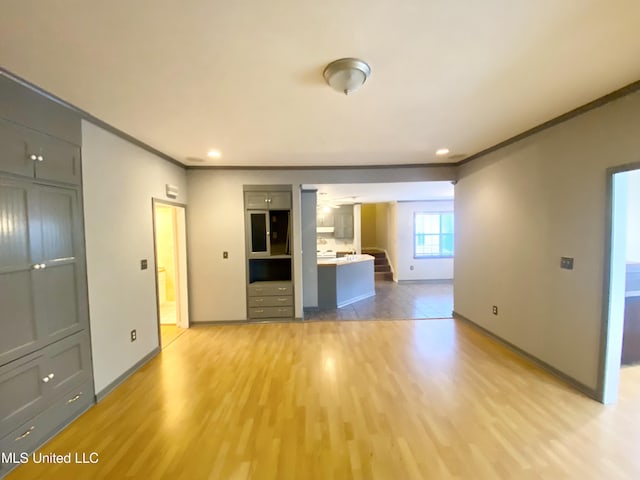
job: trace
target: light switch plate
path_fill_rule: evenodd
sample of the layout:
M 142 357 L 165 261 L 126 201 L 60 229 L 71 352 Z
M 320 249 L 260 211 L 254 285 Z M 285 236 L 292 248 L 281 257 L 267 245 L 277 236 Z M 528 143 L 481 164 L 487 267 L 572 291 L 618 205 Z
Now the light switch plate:
M 563 269 L 572 270 L 573 270 L 574 261 L 574 257 L 561 257 L 560 267 Z

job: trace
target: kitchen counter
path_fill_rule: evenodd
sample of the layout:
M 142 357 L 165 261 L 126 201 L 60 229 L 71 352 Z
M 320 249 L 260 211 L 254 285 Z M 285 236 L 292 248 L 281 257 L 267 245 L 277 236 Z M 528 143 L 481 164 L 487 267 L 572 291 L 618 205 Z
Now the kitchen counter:
M 331 266 L 342 265 L 348 263 L 352 263 L 368 261 L 375 260 L 373 256 L 365 254 L 359 255 L 349 255 L 341 257 L 333 258 L 318 258 L 317 262 L 319 267 L 324 266 Z
M 375 295 L 374 266 L 374 257 L 370 255 L 349 255 L 344 257 L 334 258 L 318 258 L 318 307 L 323 308 L 339 308 Z

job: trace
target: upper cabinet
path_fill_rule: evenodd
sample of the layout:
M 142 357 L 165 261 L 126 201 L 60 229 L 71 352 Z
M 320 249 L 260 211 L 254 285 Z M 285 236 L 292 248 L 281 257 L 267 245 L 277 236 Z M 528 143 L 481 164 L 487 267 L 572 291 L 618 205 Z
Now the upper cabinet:
M 276 191 L 271 192 L 249 191 L 245 191 L 245 209 L 252 209 L 275 210 L 291 210 L 291 192 L 282 191 L 284 192 Z
M 291 221 L 290 214 L 292 201 L 290 191 L 245 191 L 245 228 L 247 236 L 247 253 L 249 257 L 256 257 L 286 255 L 290 255 Z
M 4 172 L 36 179 L 48 180 L 76 185 L 81 184 L 80 155 L 80 148 L 73 144 L 35 131 L 0 118 L 0 144 L 4 147 L 0 153 L 0 172 Z
M 354 236 L 354 230 L 353 205 L 348 205 L 346 206 L 342 206 L 334 212 L 334 238 L 339 239 L 352 239 Z

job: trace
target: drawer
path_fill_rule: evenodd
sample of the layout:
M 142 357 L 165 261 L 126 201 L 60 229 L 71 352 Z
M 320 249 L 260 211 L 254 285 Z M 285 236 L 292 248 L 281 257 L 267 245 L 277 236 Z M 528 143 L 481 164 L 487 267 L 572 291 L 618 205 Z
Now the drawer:
M 253 297 L 249 297 L 249 307 L 262 307 L 293 306 L 293 298 L 290 294 L 286 296 L 275 296 Z
M 92 382 L 89 380 L 80 386 L 67 392 L 48 408 L 34 418 L 20 426 L 0 440 L 0 452 L 5 453 L 5 458 L 12 453 L 19 464 L 22 455 L 31 453 L 40 446 L 94 403 L 94 399 Z M 11 462 L 2 463 L 2 474 L 14 466 Z
M 249 285 L 248 292 L 249 297 L 256 296 L 278 296 L 293 295 L 292 283 L 288 282 L 256 282 Z
M 91 371 L 88 333 L 82 331 L 52 344 L 39 351 L 9 363 L 0 368 L 0 436 L 12 431 L 24 422 L 40 412 L 62 395 L 91 378 Z
M 273 307 L 253 308 L 249 308 L 249 316 L 251 319 L 264 318 L 276 318 L 293 317 L 293 308 L 289 306 L 290 307 Z

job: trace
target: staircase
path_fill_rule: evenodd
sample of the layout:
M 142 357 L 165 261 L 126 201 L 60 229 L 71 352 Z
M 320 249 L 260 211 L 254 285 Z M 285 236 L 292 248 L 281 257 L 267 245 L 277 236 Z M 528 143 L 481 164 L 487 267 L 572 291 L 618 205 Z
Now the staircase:
M 377 281 L 393 281 L 393 274 L 385 252 L 383 250 L 375 249 L 366 249 L 362 250 L 362 254 L 367 254 L 375 257 L 374 265 L 375 279 Z

